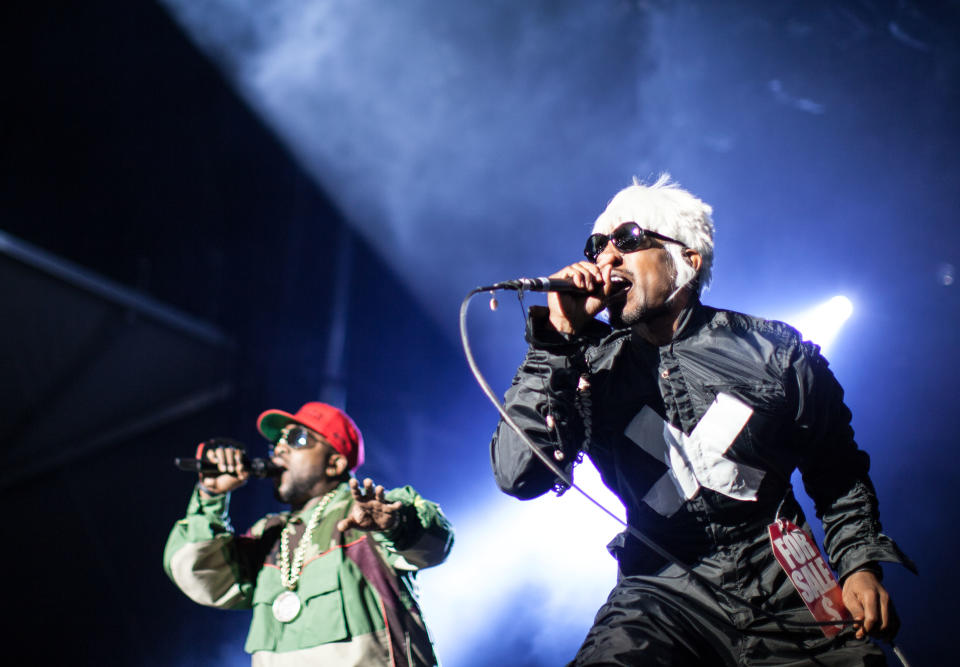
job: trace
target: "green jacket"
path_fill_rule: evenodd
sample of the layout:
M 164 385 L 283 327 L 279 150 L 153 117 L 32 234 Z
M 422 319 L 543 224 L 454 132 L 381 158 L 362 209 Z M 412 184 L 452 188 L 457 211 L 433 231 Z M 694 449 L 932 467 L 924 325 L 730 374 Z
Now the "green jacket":
M 189 502 L 186 517 L 175 523 L 164 550 L 164 570 L 184 593 L 199 604 L 228 609 L 252 609 L 254 614 L 244 650 L 257 656 L 278 655 L 263 664 L 296 665 L 333 659 L 339 664 L 432 665 L 437 663 L 417 604 L 413 584 L 416 571 L 443 562 L 453 542 L 452 528 L 437 505 L 424 499 L 409 486 L 388 491 L 387 500 L 403 502 L 400 524 L 388 533 L 337 530 L 336 523 L 348 514 L 353 502 L 347 483 L 340 486 L 322 513 L 305 556 L 300 580 L 295 591 L 303 605 L 297 618 L 283 624 L 272 613 L 273 600 L 286 589 L 281 584 L 278 556 L 281 530 L 292 521 L 296 531 L 290 543 L 294 549 L 319 498 L 312 499 L 299 512 L 268 515 L 254 524 L 246 535 L 235 536 L 228 517 L 229 494 L 204 500 L 196 489 Z

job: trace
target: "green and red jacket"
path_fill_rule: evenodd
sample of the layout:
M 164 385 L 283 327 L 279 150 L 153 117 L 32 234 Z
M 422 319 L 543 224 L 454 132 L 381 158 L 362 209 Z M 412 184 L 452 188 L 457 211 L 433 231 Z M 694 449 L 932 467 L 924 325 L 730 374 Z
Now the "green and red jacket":
M 303 606 L 298 616 L 286 624 L 275 619 L 271 607 L 277 596 L 286 590 L 281 583 L 278 555 L 281 531 L 290 522 L 296 530 L 289 543 L 294 550 L 319 499 L 315 497 L 299 511 L 270 514 L 255 523 L 245 535 L 235 536 L 228 517 L 229 494 L 205 499 L 195 490 L 190 500 L 186 516 L 175 524 L 164 550 L 164 569 L 183 593 L 200 604 L 225 609 L 253 609 L 253 617 L 244 650 L 254 655 L 254 664 L 292 666 L 334 661 L 338 664 L 387 665 L 403 667 L 438 664 L 415 598 L 414 579 L 417 570 L 438 564 L 446 558 L 453 541 L 452 528 L 436 504 L 426 500 L 409 486 L 388 491 L 387 500 L 403 502 L 398 526 L 389 532 L 339 531 L 335 525 L 349 513 L 353 501 L 348 485 L 344 482 L 324 509 L 306 552 L 296 592 Z

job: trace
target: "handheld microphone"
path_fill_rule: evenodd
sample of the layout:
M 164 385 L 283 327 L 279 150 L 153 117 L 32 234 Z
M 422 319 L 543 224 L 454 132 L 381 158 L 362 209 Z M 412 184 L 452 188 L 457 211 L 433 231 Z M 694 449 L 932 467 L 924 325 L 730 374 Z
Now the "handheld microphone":
M 213 475 L 218 474 L 228 474 L 236 476 L 236 472 L 221 472 L 216 464 L 208 461 L 202 461 L 195 458 L 177 457 L 173 461 L 180 470 L 188 472 Z M 241 459 L 245 467 L 255 477 L 261 478 L 278 476 L 283 472 L 284 468 L 278 466 L 268 459 L 258 458 L 249 458 L 245 456 Z
M 571 281 L 567 279 L 542 277 L 536 278 L 522 278 L 505 281 L 492 286 L 496 288 L 535 292 L 564 292 L 569 293 L 592 294 L 592 292 L 577 286 Z

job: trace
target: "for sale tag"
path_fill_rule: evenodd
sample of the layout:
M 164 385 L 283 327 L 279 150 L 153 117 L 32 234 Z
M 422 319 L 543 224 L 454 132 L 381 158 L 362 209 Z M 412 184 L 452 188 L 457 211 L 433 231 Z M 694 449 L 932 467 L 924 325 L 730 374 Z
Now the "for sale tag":
M 787 520 L 780 519 L 768 527 L 774 555 L 789 577 L 814 618 L 819 622 L 852 620 L 842 601 L 842 592 L 837 582 L 811 537 L 796 525 Z M 842 630 L 843 625 L 825 625 L 820 627 L 827 638 L 831 638 Z

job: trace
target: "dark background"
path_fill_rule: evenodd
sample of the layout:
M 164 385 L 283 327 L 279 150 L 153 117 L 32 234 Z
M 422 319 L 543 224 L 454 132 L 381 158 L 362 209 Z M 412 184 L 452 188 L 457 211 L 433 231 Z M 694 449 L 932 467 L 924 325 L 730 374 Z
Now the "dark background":
M 953 275 L 958 261 L 958 7 L 955 2 L 721 3 L 500 3 L 456 9 L 415 1 L 404 7 L 316 2 L 371 28 L 372 39 L 352 43 L 340 88 L 320 86 L 315 108 L 295 96 L 279 104 L 244 77 L 243 54 L 257 54 L 265 38 L 242 30 L 202 33 L 202 17 L 185 18 L 152 1 L 90 3 L 10 2 L 3 6 L 0 227 L 9 242 L 72 269 L 68 277 L 12 252 L 0 254 L 0 312 L 4 313 L 0 493 L 8 521 L 4 557 L 7 638 L 15 658 L 32 664 L 241 665 L 246 614 L 199 609 L 172 587 L 159 566 L 167 531 L 186 506 L 191 480 L 170 464 L 208 435 L 232 435 L 262 454 L 253 421 L 264 408 L 294 410 L 306 400 L 339 396 L 365 433 L 369 462 L 360 472 L 388 486 L 410 483 L 442 504 L 458 527 L 458 551 L 446 567 L 491 589 L 506 578 L 470 537 L 519 505 L 497 497 L 485 459 L 495 416 L 471 381 L 454 333 L 457 302 L 470 286 L 523 274 L 543 274 L 575 258 L 592 218 L 630 177 L 668 171 L 715 207 L 718 230 L 716 284 L 706 302 L 780 318 L 839 293 L 849 294 L 857 309 L 830 355 L 854 412 L 859 441 L 872 455 L 885 526 L 920 566 L 920 579 L 890 566 L 886 576 L 904 621 L 902 644 L 917 665 L 947 660 L 955 576 L 956 325 L 960 317 Z M 544 603 L 545 589 L 520 577 L 498 606 L 464 610 L 477 591 L 468 587 L 423 601 L 436 612 L 439 654 L 451 665 L 554 665 L 572 656 L 606 587 L 576 613 Z M 499 316 L 473 313 L 478 351 L 498 392 L 505 387 L 522 351 L 519 314 L 506 296 Z M 266 484 L 252 483 L 234 498 L 234 523 L 242 529 L 275 505 Z M 392 116 L 351 115 L 329 101 L 346 90 L 363 102 L 383 98 Z M 403 47 L 414 24 L 434 30 L 433 52 Z M 544 626 L 574 627 L 559 641 L 543 639 Z M 600 542 L 588 546 L 604 571 L 613 571 Z M 541 526 L 527 525 L 528 540 L 551 546 Z M 518 551 L 489 539 L 491 553 Z M 347 326 L 342 349 L 335 338 L 338 324 Z M 406 77 L 403 96 L 388 83 Z

